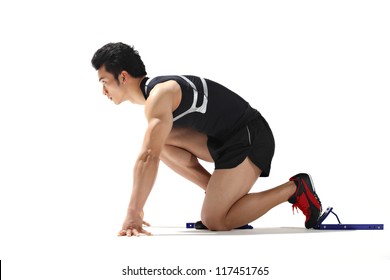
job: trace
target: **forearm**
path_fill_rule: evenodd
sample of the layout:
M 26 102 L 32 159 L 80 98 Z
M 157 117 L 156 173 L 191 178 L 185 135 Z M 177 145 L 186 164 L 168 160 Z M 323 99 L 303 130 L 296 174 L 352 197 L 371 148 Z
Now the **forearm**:
M 143 211 L 144 206 L 151 191 L 155 182 L 157 175 L 159 163 L 159 158 L 150 154 L 148 151 L 146 151 L 141 153 L 136 162 L 134 168 L 133 183 L 133 187 L 129 205 L 128 207 L 128 211 Z

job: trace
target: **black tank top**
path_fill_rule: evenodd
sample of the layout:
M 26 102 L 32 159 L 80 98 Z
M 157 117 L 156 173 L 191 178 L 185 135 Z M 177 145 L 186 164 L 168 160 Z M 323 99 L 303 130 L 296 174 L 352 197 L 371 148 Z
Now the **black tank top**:
M 252 120 L 260 115 L 258 111 L 252 108 L 245 100 L 235 93 L 227 88 L 213 81 L 195 76 L 186 75 L 184 76 L 160 76 L 152 78 L 144 78 L 141 84 L 141 90 L 146 100 L 151 91 L 157 84 L 172 80 L 176 81 L 181 86 L 182 96 L 181 102 L 178 107 L 173 113 L 173 122 L 174 127 L 182 126 L 183 127 L 190 127 L 198 131 L 207 135 L 221 140 L 226 138 L 238 128 L 245 125 Z

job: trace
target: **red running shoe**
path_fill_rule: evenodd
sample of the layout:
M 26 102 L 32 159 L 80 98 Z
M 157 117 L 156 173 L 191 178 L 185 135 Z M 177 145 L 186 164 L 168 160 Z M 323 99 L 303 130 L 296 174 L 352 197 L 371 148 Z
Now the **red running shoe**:
M 308 229 L 315 227 L 317 224 L 322 211 L 322 206 L 320 200 L 317 195 L 315 191 L 313 182 L 310 175 L 305 173 L 300 173 L 289 179 L 296 184 L 297 188 L 296 192 L 287 200 L 294 205 L 292 205 L 293 210 L 299 208 L 303 213 L 306 217 L 305 226 Z

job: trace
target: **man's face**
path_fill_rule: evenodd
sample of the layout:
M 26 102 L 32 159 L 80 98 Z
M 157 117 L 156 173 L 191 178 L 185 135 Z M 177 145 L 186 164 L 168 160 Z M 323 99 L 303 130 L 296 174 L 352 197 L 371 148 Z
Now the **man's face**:
M 98 74 L 99 82 L 101 82 L 103 87 L 103 94 L 105 95 L 112 101 L 116 104 L 120 104 L 123 100 L 123 90 L 121 86 L 115 78 L 111 73 L 107 72 L 105 67 L 104 65 L 98 70 Z

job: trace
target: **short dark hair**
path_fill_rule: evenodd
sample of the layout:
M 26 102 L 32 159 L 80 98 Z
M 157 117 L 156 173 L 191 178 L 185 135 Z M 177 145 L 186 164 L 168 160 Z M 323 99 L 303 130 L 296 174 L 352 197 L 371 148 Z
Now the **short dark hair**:
M 120 42 L 116 43 L 109 43 L 105 45 L 95 52 L 91 62 L 96 71 L 104 65 L 106 69 L 106 71 L 112 74 L 119 83 L 118 77 L 122 71 L 127 71 L 132 77 L 136 78 L 145 76 L 147 73 L 145 69 L 145 66 L 138 52 L 132 47 L 123 43 Z

